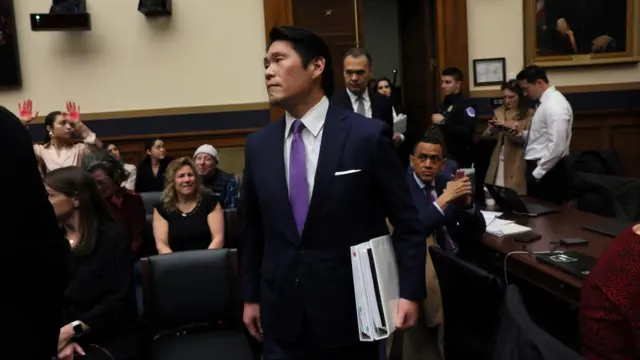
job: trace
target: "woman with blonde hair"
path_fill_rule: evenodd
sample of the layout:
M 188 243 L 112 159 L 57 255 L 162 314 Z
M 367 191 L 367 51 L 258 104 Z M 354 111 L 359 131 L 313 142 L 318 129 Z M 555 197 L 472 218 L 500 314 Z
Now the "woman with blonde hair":
M 533 112 L 528 106 L 523 90 L 516 80 L 510 80 L 502 85 L 504 104 L 493 111 L 495 115 L 482 135 L 486 139 L 493 139 L 497 140 L 485 178 L 485 183 L 511 188 L 521 195 L 526 195 L 526 180 L 525 176 L 526 164 L 524 157 L 524 143 L 522 138 L 512 136 L 504 129 L 520 129 L 525 130 L 529 128 Z
M 157 249 L 160 254 L 189 250 L 222 248 L 224 244 L 224 215 L 218 197 L 201 188 L 201 181 L 196 171 L 196 166 L 190 158 L 182 157 L 171 162 L 167 167 L 165 177 L 165 185 L 160 203 L 155 206 L 153 217 L 153 230 Z

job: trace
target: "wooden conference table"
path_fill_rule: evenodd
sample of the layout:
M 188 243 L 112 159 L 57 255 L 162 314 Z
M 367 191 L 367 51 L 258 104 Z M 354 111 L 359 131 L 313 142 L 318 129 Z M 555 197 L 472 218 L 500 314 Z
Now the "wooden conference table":
M 500 218 L 514 221 L 521 225 L 529 227 L 535 232 L 542 235 L 542 239 L 526 244 L 514 241 L 513 236 L 507 236 L 500 238 L 487 233 L 483 237 L 482 242 L 487 248 L 491 262 L 502 269 L 504 268 L 504 259 L 507 254 L 514 251 L 523 251 L 534 252 L 556 250 L 577 251 L 599 259 L 601 254 L 615 238 L 580 228 L 582 225 L 606 220 L 607 218 L 577 210 L 571 207 L 566 207 L 557 212 L 534 217 L 506 214 Z M 506 267 L 508 272 L 543 289 L 573 305 L 578 305 L 580 298 L 580 289 L 584 280 L 536 260 L 535 254 L 513 254 L 508 256 Z M 560 239 L 576 237 L 588 240 L 588 245 L 563 247 L 556 244 Z

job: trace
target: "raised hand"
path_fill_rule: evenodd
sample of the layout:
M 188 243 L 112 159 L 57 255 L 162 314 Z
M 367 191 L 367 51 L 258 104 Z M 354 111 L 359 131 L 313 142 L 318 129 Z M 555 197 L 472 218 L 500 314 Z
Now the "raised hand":
M 66 104 L 66 113 L 64 114 L 67 119 L 73 122 L 79 122 L 80 120 L 80 106 L 77 106 L 75 102 L 69 101 Z
M 34 116 L 33 111 L 32 100 L 28 99 L 21 102 L 23 103 L 18 103 L 19 115 L 19 117 L 23 125 L 28 125 L 30 123 L 38 116 L 39 112 L 36 112 Z

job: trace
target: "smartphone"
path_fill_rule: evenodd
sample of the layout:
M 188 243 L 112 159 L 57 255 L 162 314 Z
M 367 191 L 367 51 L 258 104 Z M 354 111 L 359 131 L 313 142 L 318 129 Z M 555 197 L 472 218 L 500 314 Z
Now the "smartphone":
M 573 246 L 584 245 L 588 244 L 588 240 L 587 240 L 580 238 L 565 238 L 560 240 L 560 244 L 564 246 Z
M 529 232 L 526 232 L 514 235 L 514 240 L 517 242 L 525 243 L 529 243 L 539 239 L 542 237 L 541 235 L 532 231 L 527 231 Z

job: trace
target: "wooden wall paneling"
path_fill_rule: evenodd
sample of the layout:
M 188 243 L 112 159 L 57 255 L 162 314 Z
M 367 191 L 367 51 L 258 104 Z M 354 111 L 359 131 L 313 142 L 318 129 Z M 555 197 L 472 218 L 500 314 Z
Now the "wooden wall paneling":
M 265 32 L 267 40 L 270 29 L 275 26 L 292 25 L 303 27 L 311 30 L 323 37 L 331 49 L 337 89 L 345 86 L 342 74 L 342 56 L 351 47 L 364 46 L 364 40 L 362 19 L 362 0 L 326 0 L 322 1 L 310 0 L 263 0 L 265 19 Z M 272 121 L 279 119 L 285 112 L 280 108 L 272 105 L 270 115 Z
M 362 27 L 362 0 L 326 0 L 322 1 L 312 0 L 292 0 L 293 23 L 297 26 L 308 29 L 323 37 L 331 51 L 336 89 L 345 88 L 342 58 L 345 52 L 351 48 L 364 46 L 364 39 Z
M 469 68 L 468 39 L 467 14 L 467 0 L 436 0 L 436 28 L 438 48 L 438 71 L 450 66 L 458 67 L 463 72 L 465 79 L 462 90 L 464 94 L 469 94 L 469 81 L 470 77 Z
M 131 136 L 111 138 L 101 138 L 104 144 L 114 143 L 119 147 L 123 160 L 128 163 L 137 164 L 146 156 L 144 146 L 147 141 L 152 139 L 159 138 L 164 141 L 168 155 L 173 157 L 192 156 L 194 151 L 202 144 L 210 144 L 219 149 L 229 147 L 237 147 L 245 145 L 247 135 L 259 129 L 244 129 L 242 130 L 230 130 L 206 132 L 185 133 L 177 134 L 163 134 L 139 136 Z
M 435 39 L 435 16 L 431 1 L 398 1 L 398 17 L 401 47 L 403 101 L 408 119 L 408 129 L 414 137 L 418 137 L 425 132 L 429 124 L 428 119 L 437 109 L 437 89 L 439 85 L 439 77 L 437 69 L 434 39 Z
M 268 36 L 272 27 L 289 25 L 293 25 L 292 0 L 263 0 L 265 27 L 265 49 L 268 42 Z M 275 106 L 270 106 L 270 117 L 271 121 L 276 121 L 284 115 L 284 111 L 282 108 Z
M 640 137 L 640 111 L 630 112 L 597 112 L 576 114 L 572 130 L 571 151 L 590 150 L 605 148 L 614 148 L 618 152 L 622 169 L 622 176 L 640 178 L 640 167 L 637 162 L 640 157 L 640 146 L 637 141 Z M 482 118 L 482 124 L 477 127 L 477 138 L 485 130 L 487 118 Z

